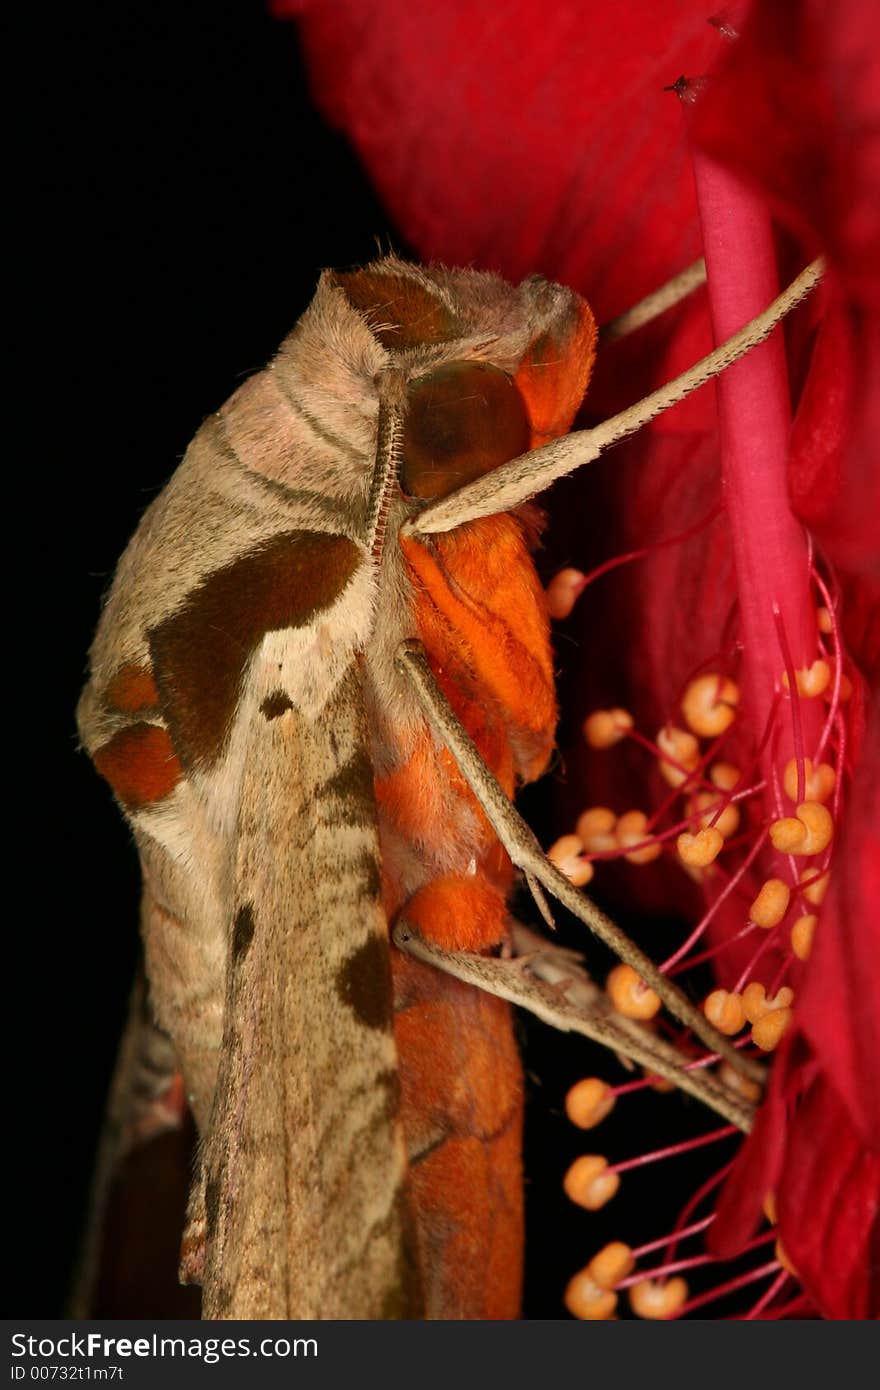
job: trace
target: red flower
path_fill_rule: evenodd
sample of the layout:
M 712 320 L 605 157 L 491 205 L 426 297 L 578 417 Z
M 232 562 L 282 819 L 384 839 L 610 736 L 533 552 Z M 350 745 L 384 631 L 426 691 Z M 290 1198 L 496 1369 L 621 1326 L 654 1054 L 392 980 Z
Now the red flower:
M 706 248 L 711 294 L 700 293 L 639 333 L 604 349 L 586 406 L 591 422 L 629 404 L 702 354 L 756 312 L 775 294 L 775 250 L 787 278 L 819 252 L 829 260 L 827 282 L 787 329 L 787 357 L 780 335 L 732 369 L 718 395 L 703 390 L 658 420 L 576 484 L 579 508 L 571 556 L 647 550 L 640 562 L 591 588 L 576 610 L 585 657 L 571 690 L 605 706 L 627 704 L 639 729 L 665 725 L 698 671 L 735 672 L 743 702 L 722 754 L 749 773 L 755 792 L 739 803 L 743 831 L 726 852 L 726 876 L 701 886 L 718 983 L 732 993 L 756 961 L 754 930 L 744 934 L 748 905 L 771 877 L 792 885 L 793 857 L 758 836 L 811 797 L 803 757 L 820 749 L 833 774 L 833 842 L 809 861 L 817 879 L 833 848 L 829 893 L 814 913 L 793 907 L 765 939 L 758 978 L 772 992 L 784 983 L 795 988 L 793 1022 L 776 1054 L 767 1098 L 721 1197 L 710 1241 L 723 1254 L 742 1247 L 753 1233 L 767 1189 L 776 1189 L 781 1243 L 809 1296 L 826 1317 L 866 1317 L 880 1313 L 880 1115 L 874 1073 L 880 1052 L 880 902 L 877 773 L 880 750 L 880 647 L 877 634 L 880 399 L 880 14 L 856 0 L 753 3 L 747 15 L 713 20 L 714 0 L 634 0 L 622 7 L 513 0 L 501 9 L 455 0 L 419 7 L 388 3 L 364 7 L 347 0 L 274 0 L 277 14 L 297 14 L 319 104 L 353 140 L 405 236 L 423 257 L 495 268 L 515 280 L 535 270 L 580 289 L 604 322 L 678 272 Z M 578 745 L 568 756 L 571 778 L 599 802 L 657 813 L 668 789 L 632 738 L 611 758 Z M 644 874 L 634 894 L 643 905 L 696 903 L 696 893 L 667 853 Z M 829 667 L 832 698 L 789 699 L 779 683 L 818 660 Z M 818 916 L 813 952 L 790 952 L 790 925 Z M 703 91 L 686 113 L 665 89 L 683 74 Z M 831 615 L 816 632 L 815 603 L 824 584 Z M 786 801 L 780 782 L 791 759 L 794 790 Z M 650 549 L 653 543 L 693 530 L 681 545 Z M 789 440 L 787 375 L 797 408 Z M 775 1305 L 801 1310 L 788 1291 Z

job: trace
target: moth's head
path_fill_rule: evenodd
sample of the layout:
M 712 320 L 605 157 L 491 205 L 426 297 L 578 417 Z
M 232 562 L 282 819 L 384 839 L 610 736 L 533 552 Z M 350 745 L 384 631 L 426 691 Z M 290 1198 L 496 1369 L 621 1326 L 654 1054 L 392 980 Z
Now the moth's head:
M 403 369 L 408 385 L 401 485 L 407 494 L 425 499 L 442 496 L 514 457 L 565 432 L 570 427 L 586 388 L 595 355 L 596 325 L 589 307 L 575 292 L 534 275 L 515 287 L 493 274 L 435 266 L 424 268 L 388 256 L 358 271 L 325 271 L 317 294 L 329 313 L 347 319 L 360 360 Z

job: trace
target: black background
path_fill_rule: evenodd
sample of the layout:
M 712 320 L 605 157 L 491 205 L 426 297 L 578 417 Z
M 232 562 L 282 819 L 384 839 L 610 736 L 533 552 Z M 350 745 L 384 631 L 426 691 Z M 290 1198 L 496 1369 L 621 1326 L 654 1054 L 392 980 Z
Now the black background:
M 390 245 L 406 255 L 407 247 L 380 207 L 354 155 L 312 108 L 293 26 L 271 21 L 256 0 L 177 4 L 155 0 L 147 6 L 108 4 L 47 15 L 19 131 L 38 184 L 33 251 L 41 336 L 24 369 L 35 398 L 15 468 L 25 499 L 9 515 L 10 542 L 23 540 L 27 554 L 13 575 L 11 610 L 24 616 L 27 635 L 16 683 L 28 698 L 24 733 L 12 735 L 27 761 L 14 801 L 21 847 L 9 861 L 11 919 L 24 954 L 8 977 L 7 1045 L 14 1098 L 7 1144 L 25 1165 L 9 1205 L 25 1229 L 11 1312 L 32 1316 L 61 1315 L 107 1084 L 137 951 L 138 873 L 131 839 L 108 793 L 77 746 L 73 713 L 101 600 L 119 555 L 143 511 L 170 475 L 201 419 L 267 358 L 307 304 L 321 267 L 359 264 Z M 561 1176 L 574 1154 L 599 1147 L 623 1157 L 644 1147 L 657 1115 L 681 1104 L 684 1127 L 707 1128 L 699 1113 L 674 1099 L 649 1096 L 597 1135 L 579 1136 L 561 1113 L 566 1086 L 601 1066 L 589 1046 L 523 1022 L 530 1093 L 527 1151 L 529 1212 L 527 1316 L 560 1317 L 564 1281 L 613 1235 L 637 1239 L 649 1212 L 651 1235 L 668 1229 L 673 1181 L 688 1191 L 687 1175 L 662 1173 L 663 1194 L 648 1181 L 625 1209 L 589 1217 L 561 1197 Z M 552 778 L 528 800 L 528 814 L 544 839 L 550 836 Z

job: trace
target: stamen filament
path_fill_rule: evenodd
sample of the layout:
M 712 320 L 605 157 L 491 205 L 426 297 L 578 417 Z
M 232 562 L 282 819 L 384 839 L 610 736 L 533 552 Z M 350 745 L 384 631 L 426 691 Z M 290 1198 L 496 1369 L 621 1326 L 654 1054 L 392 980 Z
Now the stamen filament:
M 704 1135 L 642 1155 L 609 1166 L 608 1171 L 619 1173 L 640 1167 L 702 1147 L 740 1133 L 737 1126 L 729 1125 Z

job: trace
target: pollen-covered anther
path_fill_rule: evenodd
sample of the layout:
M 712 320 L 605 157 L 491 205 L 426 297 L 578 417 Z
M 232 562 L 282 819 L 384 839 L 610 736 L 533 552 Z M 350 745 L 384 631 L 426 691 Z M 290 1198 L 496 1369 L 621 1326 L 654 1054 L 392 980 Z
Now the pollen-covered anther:
M 717 989 L 709 994 L 704 1001 L 702 1007 L 706 1018 L 723 1034 L 732 1035 L 740 1031 L 746 1022 L 745 1012 L 741 996 L 735 992 L 730 992 L 724 989 Z
M 627 1018 L 645 1021 L 654 1017 L 661 1007 L 661 1000 L 654 990 L 645 984 L 631 965 L 621 963 L 612 970 L 606 979 L 606 990 L 616 1011 Z
M 599 1155 L 583 1155 L 574 1160 L 567 1171 L 563 1180 L 564 1191 L 571 1201 L 589 1210 L 598 1210 L 614 1197 L 620 1185 L 620 1176 L 615 1172 L 609 1171 L 607 1160 Z
M 804 869 L 799 878 L 799 890 L 803 898 L 813 906 L 819 906 L 823 901 L 829 885 L 829 874 L 828 870 L 817 876 L 815 870 L 811 868 Z
M 584 736 L 589 746 L 598 749 L 607 749 L 621 741 L 633 727 L 634 722 L 630 713 L 620 707 L 608 710 L 598 710 L 589 715 L 583 725 Z
M 614 1316 L 619 1296 L 612 1290 L 602 1288 L 593 1281 L 588 1266 L 576 1274 L 568 1283 L 564 1297 L 564 1302 L 567 1309 L 575 1318 L 582 1320 L 609 1320 Z
M 776 1195 L 774 1189 L 768 1189 L 762 1202 L 762 1209 L 766 1218 L 771 1225 L 776 1225 L 778 1220 Z
M 701 737 L 716 737 L 725 732 L 734 720 L 739 699 L 739 690 L 735 682 L 716 673 L 701 676 L 691 681 L 685 691 L 681 704 L 682 712 L 689 729 Z
M 811 802 L 824 803 L 830 798 L 834 791 L 836 783 L 836 771 L 829 763 L 820 763 L 815 769 L 810 758 L 803 758 L 804 787 L 806 799 Z M 786 793 L 793 802 L 798 800 L 798 759 L 792 758 L 786 765 L 783 776 L 783 785 Z
M 604 1246 L 592 1259 L 587 1266 L 587 1270 L 596 1285 L 603 1289 L 612 1289 L 634 1269 L 635 1261 L 631 1247 L 621 1241 L 612 1241 Z
M 583 856 L 584 846 L 579 836 L 570 833 L 559 838 L 548 851 L 548 857 L 565 876 L 577 887 L 584 886 L 592 880 L 594 873 L 593 865 Z
M 772 1052 L 778 1045 L 791 1023 L 793 1016 L 793 1010 L 789 1008 L 775 1008 L 753 1024 L 750 1035 L 753 1042 L 763 1051 Z
M 699 747 L 697 739 L 694 734 L 671 725 L 667 725 L 658 732 L 656 742 L 662 756 L 659 761 L 659 769 L 665 781 L 672 787 L 681 786 L 696 769 L 699 763 Z
M 793 990 L 787 986 L 781 987 L 773 998 L 767 999 L 765 986 L 761 982 L 753 981 L 746 986 L 742 993 L 742 997 L 746 1018 L 751 1024 L 755 1024 L 772 1012 L 788 1009 L 794 1000 Z
M 788 909 L 790 900 L 790 889 L 781 879 L 771 878 L 765 881 L 751 905 L 748 914 L 749 920 L 761 927 L 768 930 L 778 925 L 784 917 Z
M 832 840 L 834 828 L 833 818 L 827 808 L 818 802 L 806 801 L 797 806 L 795 817 L 781 818 L 771 824 L 769 834 L 774 847 L 782 853 L 801 855 L 814 855 L 823 852 Z
M 690 807 L 690 814 L 697 818 L 697 823 L 706 829 L 712 826 L 718 830 L 724 839 L 730 838 L 738 829 L 740 822 L 740 814 L 737 806 L 730 803 L 721 807 L 719 797 L 711 791 L 701 791 L 691 798 Z
M 679 1276 L 665 1282 L 644 1280 L 633 1285 L 629 1291 L 629 1298 L 632 1311 L 640 1318 L 652 1320 L 661 1320 L 672 1316 L 680 1310 L 687 1300 L 689 1291 L 686 1281 Z
M 818 606 L 816 612 L 817 625 L 819 632 L 825 635 L 830 635 L 833 631 L 834 626 L 832 616 L 828 608 L 824 606 Z
M 724 845 L 724 837 L 718 829 L 710 826 L 693 834 L 686 832 L 679 835 L 676 842 L 677 853 L 685 865 L 702 868 L 714 862 Z
M 806 961 L 811 953 L 813 938 L 819 917 L 815 914 L 807 914 L 798 918 L 792 925 L 790 939 L 793 952 L 801 961 Z
M 615 832 L 617 816 L 610 808 L 599 806 L 588 808 L 581 813 L 576 824 L 576 833 L 589 853 L 600 853 L 614 850 L 618 847 Z
M 547 608 L 550 618 L 558 620 L 566 618 L 571 614 L 577 599 L 583 590 L 585 575 L 575 568 L 564 568 L 553 577 L 546 589 Z
M 616 1097 L 610 1086 L 599 1078 L 589 1077 L 574 1084 L 566 1094 L 565 1107 L 568 1118 L 578 1128 L 587 1130 L 596 1126 L 609 1114 L 616 1104 Z
M 821 695 L 827 687 L 831 679 L 831 668 L 827 662 L 819 658 L 808 667 L 795 671 L 795 679 L 797 692 L 801 697 L 812 698 Z M 788 671 L 782 673 L 782 685 L 787 691 L 790 687 Z
M 752 1103 L 756 1103 L 762 1098 L 762 1088 L 759 1083 L 743 1076 L 731 1066 L 728 1062 L 724 1061 L 719 1065 L 718 1076 L 726 1087 Z
M 709 769 L 709 778 L 712 783 L 721 790 L 732 791 L 741 779 L 740 769 L 728 762 L 720 761 L 711 765 Z
M 615 830 L 615 834 L 618 845 L 622 848 L 638 845 L 650 837 L 650 833 L 647 828 L 647 816 L 643 811 L 631 810 L 618 819 Z M 662 845 L 659 841 L 649 844 L 644 844 L 641 848 L 625 854 L 626 861 L 635 864 L 645 864 L 657 859 L 662 854 Z

